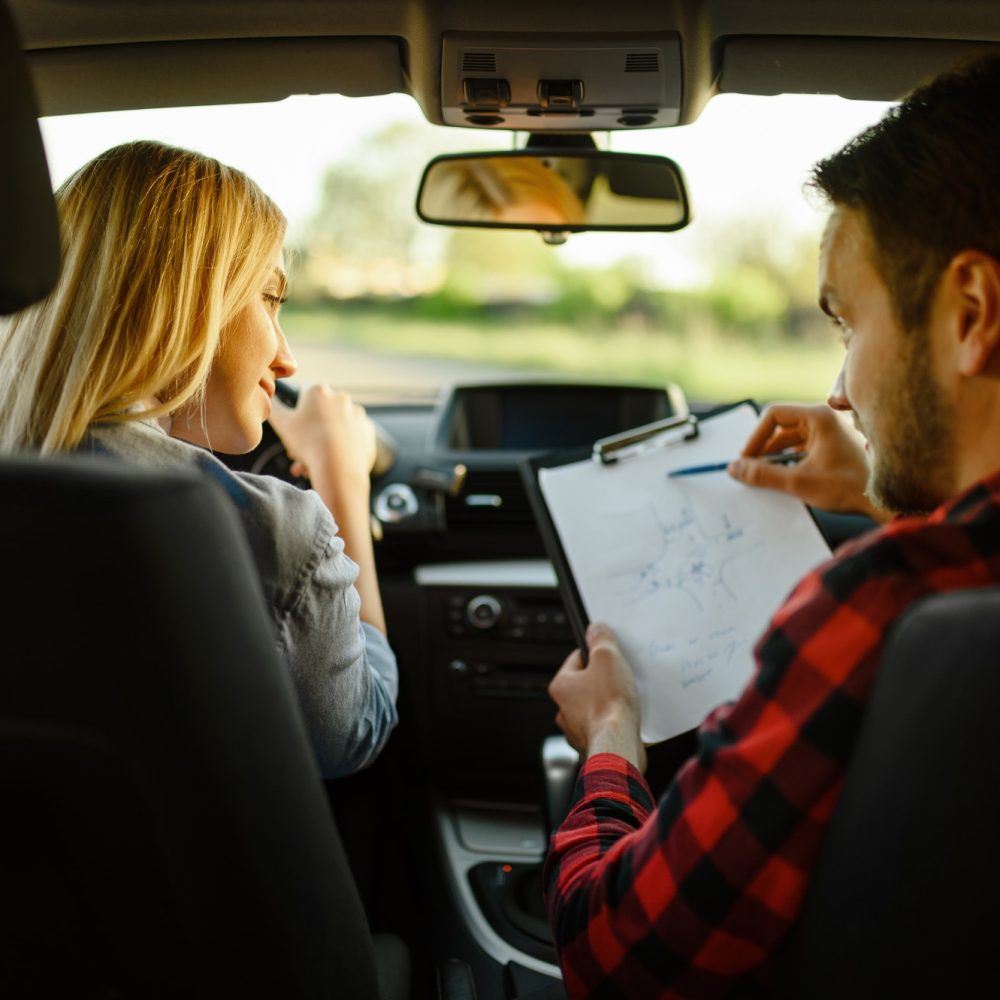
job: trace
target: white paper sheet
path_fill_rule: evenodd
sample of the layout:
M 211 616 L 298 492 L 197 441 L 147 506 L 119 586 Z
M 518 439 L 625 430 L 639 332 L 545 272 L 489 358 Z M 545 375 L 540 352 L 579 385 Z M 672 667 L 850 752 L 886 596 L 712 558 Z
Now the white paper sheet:
M 743 404 L 701 423 L 699 437 L 691 442 L 647 450 L 608 466 L 589 460 L 539 471 L 538 480 L 590 621 L 603 621 L 613 627 L 634 670 L 642 700 L 642 739 L 653 744 L 695 727 L 719 704 L 737 697 L 752 674 L 754 644 L 789 591 L 807 571 L 831 554 L 805 505 L 785 493 L 742 486 L 723 471 L 670 479 L 666 473 L 676 467 L 727 461 L 737 456 L 759 418 L 751 405 Z

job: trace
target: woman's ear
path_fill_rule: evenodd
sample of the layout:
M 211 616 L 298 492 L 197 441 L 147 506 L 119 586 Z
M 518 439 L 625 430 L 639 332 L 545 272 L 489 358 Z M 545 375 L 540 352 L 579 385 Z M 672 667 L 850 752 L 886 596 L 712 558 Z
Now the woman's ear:
M 1000 262 L 990 254 L 976 250 L 966 250 L 959 253 L 951 260 L 944 274 L 944 286 L 956 320 L 958 370 L 963 376 L 970 377 L 981 375 L 992 369 L 995 374 L 1000 374 Z

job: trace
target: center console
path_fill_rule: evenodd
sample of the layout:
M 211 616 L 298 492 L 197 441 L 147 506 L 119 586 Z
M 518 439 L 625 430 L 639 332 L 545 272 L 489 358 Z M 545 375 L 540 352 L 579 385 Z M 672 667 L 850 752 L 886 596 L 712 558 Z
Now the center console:
M 554 449 L 588 447 L 597 439 L 672 416 L 684 404 L 674 391 L 639 387 L 519 384 L 456 387 L 439 405 L 431 431 L 417 463 L 399 462 L 378 486 L 375 510 L 385 510 L 385 541 L 407 543 L 424 556 L 409 568 L 409 586 L 391 618 L 412 620 L 420 662 L 412 669 L 419 688 L 422 748 L 437 792 L 433 808 L 440 857 L 465 926 L 483 951 L 512 974 L 558 979 L 559 971 L 542 900 L 541 872 L 549 833 L 575 776 L 575 753 L 557 755 L 561 770 L 543 766 L 543 747 L 565 741 L 555 723 L 556 708 L 546 692 L 553 675 L 577 644 L 521 478 L 522 460 Z M 562 775 L 561 783 L 545 780 L 549 772 Z M 562 790 L 554 799 L 549 785 Z
M 429 628 L 431 710 L 437 735 L 430 752 L 439 757 L 442 791 L 434 806 L 441 859 L 465 924 L 481 948 L 503 967 L 546 977 L 559 977 L 556 956 L 542 903 L 541 874 L 548 833 L 542 766 L 542 746 L 558 732 L 547 688 L 552 676 L 575 645 L 550 564 L 542 559 L 428 565 L 416 568 L 415 579 L 421 590 Z M 476 797 L 488 789 L 502 798 Z
M 539 780 L 540 748 L 546 736 L 556 731 L 553 705 L 546 692 L 551 678 L 575 644 L 550 564 L 543 560 L 435 564 L 416 568 L 414 576 L 422 594 L 428 627 L 429 687 L 435 733 L 449 732 L 448 741 L 434 740 L 431 752 L 450 756 L 442 765 L 455 779 L 457 789 L 463 793 L 484 787 L 511 787 L 514 797 L 533 796 Z M 452 754 L 455 746 L 462 748 L 458 759 Z M 521 796 L 514 790 L 520 776 Z

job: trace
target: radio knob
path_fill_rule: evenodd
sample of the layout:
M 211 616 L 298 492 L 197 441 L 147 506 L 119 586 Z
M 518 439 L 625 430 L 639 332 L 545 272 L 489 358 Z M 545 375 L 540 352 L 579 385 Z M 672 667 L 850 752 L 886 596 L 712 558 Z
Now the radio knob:
M 503 607 L 497 599 L 490 595 L 479 595 L 470 599 L 466 607 L 466 617 L 470 624 L 477 629 L 486 630 L 495 626 L 503 615 Z

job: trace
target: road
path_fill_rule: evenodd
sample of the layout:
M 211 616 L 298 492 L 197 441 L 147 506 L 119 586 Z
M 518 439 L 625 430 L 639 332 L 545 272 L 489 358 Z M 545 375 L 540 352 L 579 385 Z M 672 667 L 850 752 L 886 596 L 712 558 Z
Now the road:
M 505 369 L 452 359 L 382 355 L 356 346 L 340 345 L 332 346 L 296 345 L 292 348 L 300 367 L 294 380 L 301 384 L 318 381 L 349 389 L 359 401 L 375 402 L 393 398 L 417 397 L 424 398 L 435 396 L 443 385 L 496 381 L 561 380 L 551 373 L 538 374 L 522 369 Z

